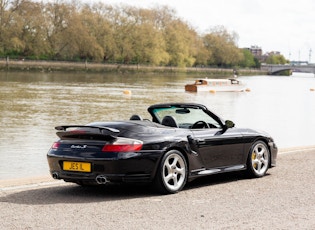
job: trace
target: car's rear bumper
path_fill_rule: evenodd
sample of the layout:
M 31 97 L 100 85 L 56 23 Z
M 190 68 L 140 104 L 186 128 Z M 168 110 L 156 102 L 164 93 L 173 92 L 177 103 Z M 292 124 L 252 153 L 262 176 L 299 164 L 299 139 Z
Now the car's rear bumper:
M 135 174 L 131 175 L 123 174 L 112 174 L 96 173 L 92 173 L 86 174 L 74 172 L 56 171 L 51 171 L 51 175 L 56 179 L 62 179 L 68 182 L 73 182 L 78 183 L 85 182 L 89 182 L 101 184 L 104 184 L 108 182 L 119 183 L 136 183 L 151 182 L 152 180 L 151 174 Z M 99 179 L 100 177 L 104 178 L 103 181 Z
M 89 159 L 68 157 L 64 157 L 48 154 L 47 156 L 50 172 L 53 178 L 58 179 L 62 179 L 69 182 L 74 182 L 78 183 L 83 182 L 97 182 L 97 177 L 104 177 L 106 181 L 111 182 L 134 182 L 132 183 L 141 182 L 149 182 L 153 180 L 155 173 L 158 160 L 159 159 L 158 154 L 154 156 L 149 157 L 138 157 L 126 159 L 113 159 L 109 160 L 99 159 Z M 64 170 L 63 161 L 74 162 L 79 162 L 90 163 L 91 168 L 89 172 L 85 172 Z

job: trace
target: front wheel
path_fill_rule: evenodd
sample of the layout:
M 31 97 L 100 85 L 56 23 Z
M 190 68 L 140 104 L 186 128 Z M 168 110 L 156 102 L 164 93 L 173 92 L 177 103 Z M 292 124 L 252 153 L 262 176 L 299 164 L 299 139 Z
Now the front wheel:
M 247 170 L 248 174 L 252 177 L 263 177 L 266 173 L 269 167 L 270 157 L 270 153 L 268 148 L 266 144 L 262 141 L 257 141 L 252 146 L 248 156 L 247 165 Z
M 171 150 L 164 155 L 158 169 L 155 180 L 155 184 L 157 188 L 161 193 L 166 194 L 170 194 L 175 193 L 183 189 L 186 183 L 188 174 L 187 163 L 185 158 L 182 153 L 176 150 Z

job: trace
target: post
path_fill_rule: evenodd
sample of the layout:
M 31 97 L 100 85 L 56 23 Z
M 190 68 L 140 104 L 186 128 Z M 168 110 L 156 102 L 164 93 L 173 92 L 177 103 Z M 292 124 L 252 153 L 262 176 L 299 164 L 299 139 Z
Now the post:
M 9 68 L 9 56 L 7 56 L 6 59 L 6 67 L 8 71 Z

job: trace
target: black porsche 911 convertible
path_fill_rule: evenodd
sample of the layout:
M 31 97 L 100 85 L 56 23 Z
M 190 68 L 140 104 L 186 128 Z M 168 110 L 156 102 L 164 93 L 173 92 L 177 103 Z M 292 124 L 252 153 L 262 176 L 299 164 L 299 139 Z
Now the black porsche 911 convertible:
M 276 165 L 277 147 L 273 140 L 268 134 L 245 128 L 236 128 L 232 121 L 222 119 L 202 105 L 193 103 L 171 103 L 152 105 L 147 109 L 153 119 L 142 119 L 139 115 L 134 115 L 127 121 L 96 122 L 85 125 L 68 125 L 55 127 L 57 134 L 60 139 L 53 144 L 47 155 L 50 171 L 53 178 L 75 183 L 82 185 L 105 184 L 109 182 L 152 182 L 160 192 L 165 194 L 178 192 L 185 186 L 186 182 L 201 176 L 233 171 L 246 170 L 251 177 L 263 177 L 269 168 Z

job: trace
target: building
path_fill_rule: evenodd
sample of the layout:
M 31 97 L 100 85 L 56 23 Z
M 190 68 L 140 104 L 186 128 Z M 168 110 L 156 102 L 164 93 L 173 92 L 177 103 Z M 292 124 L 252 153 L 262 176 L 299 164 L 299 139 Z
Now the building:
M 252 46 L 249 48 L 243 48 L 250 51 L 253 55 L 255 57 L 258 59 L 260 59 L 262 55 L 262 51 L 261 47 L 256 46 Z

